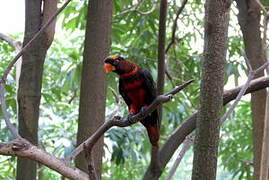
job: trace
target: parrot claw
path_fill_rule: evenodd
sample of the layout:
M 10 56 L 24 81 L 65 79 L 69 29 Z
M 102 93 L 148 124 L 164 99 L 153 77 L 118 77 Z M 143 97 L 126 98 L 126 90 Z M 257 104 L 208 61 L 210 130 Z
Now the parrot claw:
M 127 121 L 131 124 L 135 123 L 132 121 L 132 116 L 133 118 L 134 114 L 129 114 L 127 118 Z
M 144 113 L 147 107 L 148 106 L 143 106 L 140 111 L 142 113 Z
M 140 113 L 143 117 L 147 108 L 147 106 L 143 106 L 140 111 Z M 150 113 L 149 115 L 151 115 Z

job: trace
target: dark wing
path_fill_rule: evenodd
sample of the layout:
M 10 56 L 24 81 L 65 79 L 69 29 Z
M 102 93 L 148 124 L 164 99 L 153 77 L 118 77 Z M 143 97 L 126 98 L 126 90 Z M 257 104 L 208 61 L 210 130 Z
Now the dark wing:
M 146 92 L 146 102 L 148 105 L 152 103 L 156 97 L 157 95 L 157 91 L 156 84 L 153 79 L 151 74 L 150 73 L 147 69 L 142 68 L 142 72 L 144 79 L 145 77 L 144 85 Z M 141 121 L 143 125 L 147 127 L 152 126 L 157 128 L 156 132 L 155 133 L 150 131 L 151 130 L 147 128 L 151 142 L 153 143 L 159 139 L 159 130 L 160 126 L 159 119 L 159 115 L 158 110 L 153 111 L 150 116 Z
M 147 99 L 148 103 L 147 101 L 148 104 L 152 103 L 152 101 L 156 98 L 157 94 L 156 84 L 153 79 L 151 74 L 150 73 L 147 69 L 141 68 L 142 72 L 143 75 L 145 79 L 144 84 L 144 86 L 146 90 Z
M 121 79 L 119 79 L 119 92 L 120 94 L 123 98 L 125 102 L 128 106 L 129 107 L 131 103 L 131 101 L 128 97 L 126 93 L 123 88 L 123 80 Z

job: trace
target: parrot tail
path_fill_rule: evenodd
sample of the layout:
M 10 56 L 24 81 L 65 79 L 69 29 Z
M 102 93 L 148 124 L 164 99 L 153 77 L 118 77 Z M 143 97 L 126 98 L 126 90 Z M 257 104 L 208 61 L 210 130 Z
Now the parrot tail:
M 155 126 L 148 126 L 146 127 L 150 142 L 151 142 L 152 146 L 158 146 L 159 136 L 160 136 L 159 133 L 159 127 L 158 129 L 157 125 Z
M 146 127 L 150 142 L 151 142 L 152 146 L 157 146 L 158 148 L 158 143 L 160 135 L 159 128 L 159 118 L 157 110 L 156 109 L 153 113 L 140 122 Z

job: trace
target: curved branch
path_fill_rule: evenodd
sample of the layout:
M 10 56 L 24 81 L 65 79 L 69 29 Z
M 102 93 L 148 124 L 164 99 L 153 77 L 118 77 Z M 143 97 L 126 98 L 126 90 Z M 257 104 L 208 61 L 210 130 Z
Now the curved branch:
M 151 8 L 152 9 L 150 9 L 146 11 L 142 11 L 138 10 L 140 6 L 144 3 L 144 0 L 141 1 L 137 3 L 137 4 L 132 7 L 122 11 L 121 13 L 114 15 L 114 17 L 121 16 L 128 13 L 135 12 L 136 12 L 142 15 L 147 15 L 153 12 L 154 12 L 154 11 L 157 7 L 157 3 L 154 3 Z

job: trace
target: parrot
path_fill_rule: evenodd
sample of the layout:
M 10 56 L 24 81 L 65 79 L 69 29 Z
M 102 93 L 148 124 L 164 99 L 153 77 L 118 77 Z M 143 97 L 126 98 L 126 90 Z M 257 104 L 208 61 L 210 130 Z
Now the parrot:
M 121 95 L 127 105 L 129 110 L 129 114 L 128 118 L 138 113 L 153 102 L 157 95 L 156 83 L 154 81 L 152 76 L 148 70 L 144 68 L 137 65 L 129 60 L 117 55 L 118 56 L 110 56 L 106 57 L 103 61 L 104 63 L 103 68 L 106 73 L 111 72 L 116 73 L 119 77 L 119 84 L 118 86 L 120 95 Z M 140 121 L 143 124 L 147 131 L 151 145 L 158 148 L 158 143 L 160 135 L 159 130 L 159 117 L 158 110 L 155 110 L 144 119 Z

